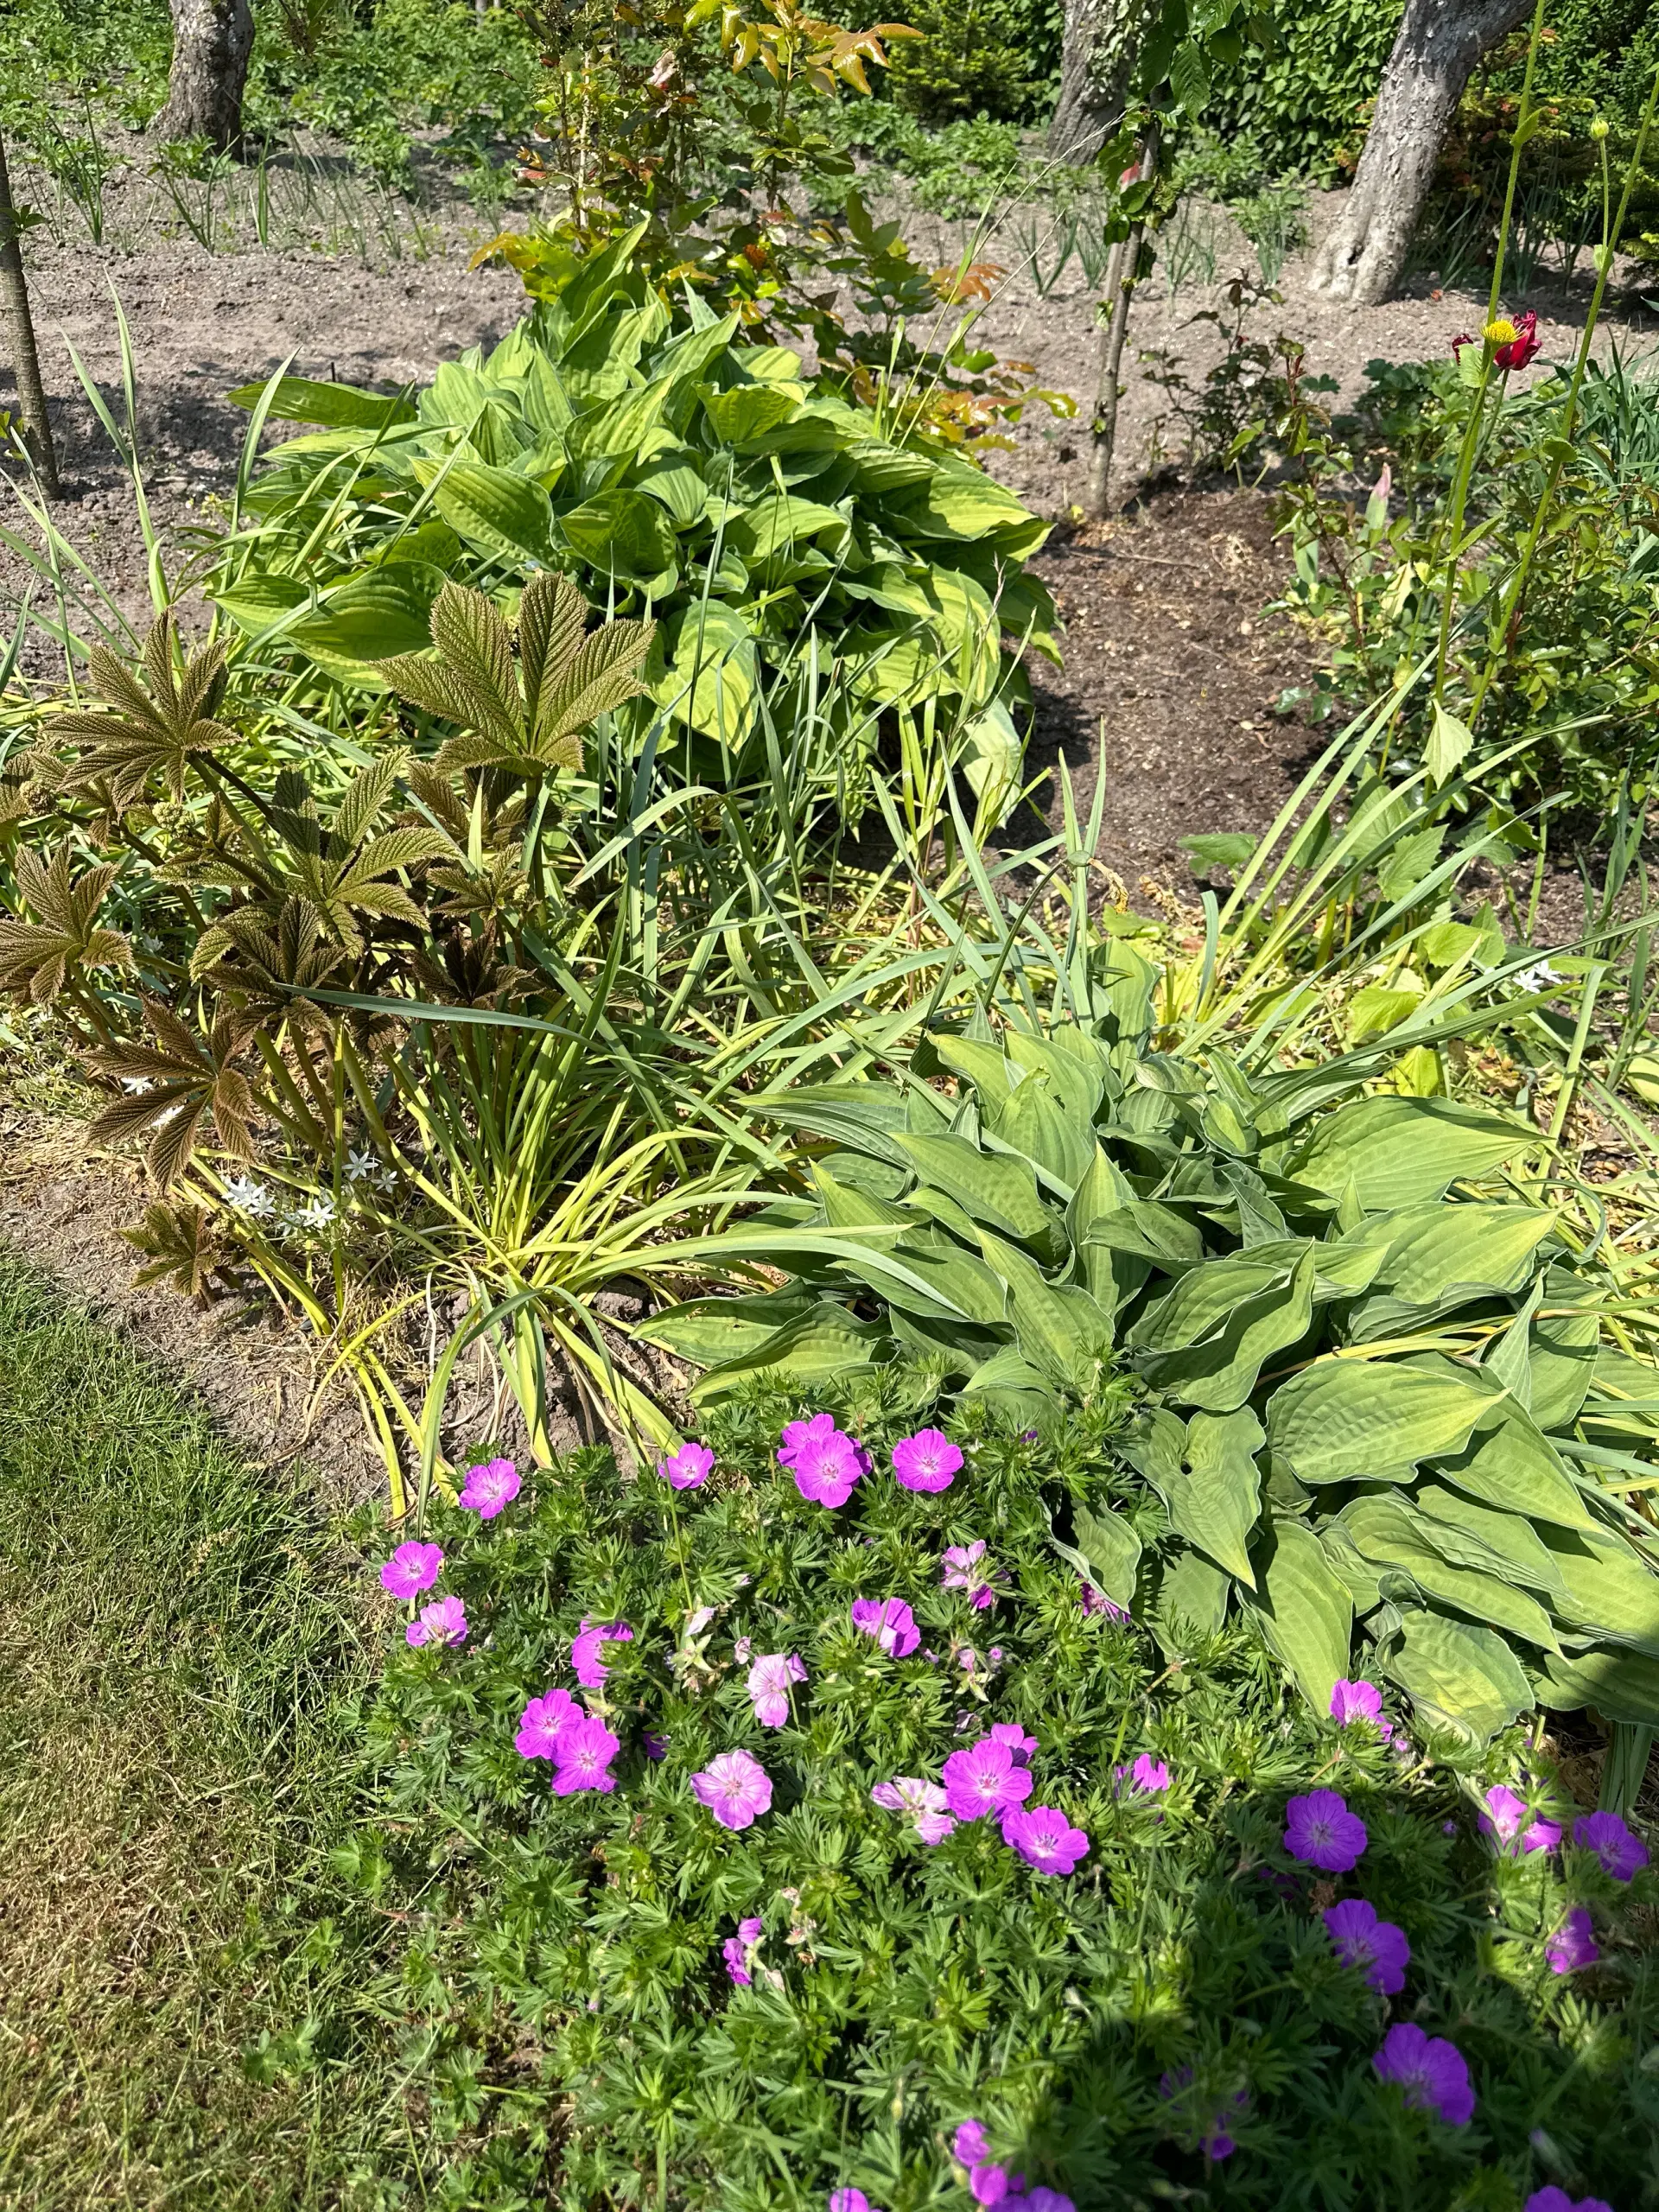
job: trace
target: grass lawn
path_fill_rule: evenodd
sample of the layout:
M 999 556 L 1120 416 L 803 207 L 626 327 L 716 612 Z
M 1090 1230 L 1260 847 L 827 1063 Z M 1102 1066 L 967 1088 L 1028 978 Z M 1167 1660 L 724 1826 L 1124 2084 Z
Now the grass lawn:
M 302 1479 L 250 1466 L 117 1340 L 0 1256 L 0 2205 L 54 2212 L 105 2207 L 302 2208 L 385 2202 L 365 2171 L 373 2148 L 407 2139 L 398 2078 L 340 2041 L 361 1954 L 332 1918 L 327 1848 L 350 1815 L 354 1789 L 350 1716 L 371 1662 L 350 1608 L 354 1556 L 333 1540 Z

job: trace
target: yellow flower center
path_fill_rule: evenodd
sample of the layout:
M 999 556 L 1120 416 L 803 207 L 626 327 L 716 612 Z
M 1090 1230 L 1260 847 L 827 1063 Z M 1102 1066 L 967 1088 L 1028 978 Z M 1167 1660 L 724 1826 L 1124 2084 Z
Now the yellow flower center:
M 1483 330 L 1483 337 L 1495 346 L 1516 342 L 1519 334 L 1515 324 L 1508 317 L 1498 317 L 1487 324 Z

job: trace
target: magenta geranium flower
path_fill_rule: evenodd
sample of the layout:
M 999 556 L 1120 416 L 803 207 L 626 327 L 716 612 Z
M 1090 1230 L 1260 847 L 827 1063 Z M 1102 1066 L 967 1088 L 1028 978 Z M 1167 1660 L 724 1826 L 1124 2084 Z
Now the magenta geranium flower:
M 806 1500 L 835 1510 L 844 1505 L 868 1462 L 857 1442 L 840 1430 L 832 1415 L 822 1414 L 785 1425 L 777 1456 L 780 1464 L 791 1470 L 798 1493 Z
M 771 1654 L 756 1658 L 748 1672 L 747 1688 L 757 1719 L 763 1726 L 780 1727 L 790 1719 L 790 1685 L 807 1680 L 805 1667 L 798 1654 Z
M 477 1512 L 483 1520 L 493 1519 L 520 1493 L 521 1479 L 512 1459 L 496 1459 L 468 1469 L 458 1502 L 462 1508 Z
M 1087 1833 L 1071 1826 L 1065 1815 L 1050 1807 L 1039 1806 L 1006 1813 L 1001 1824 L 1003 1839 L 1037 1872 L 1046 1875 L 1070 1875 L 1090 1848 Z
M 1592 1916 L 1586 1908 L 1576 1908 L 1569 1911 L 1561 1926 L 1546 1946 L 1546 1958 L 1554 1974 L 1564 1975 L 1594 1964 L 1601 1955 L 1593 1936 Z
M 1075 2202 L 1063 2193 L 1040 2184 L 1025 2191 L 1018 2200 L 1021 2212 L 1076 2212 Z
M 753 1975 L 749 1970 L 753 1961 L 753 1954 L 761 1941 L 764 1923 L 760 1916 L 745 1919 L 739 1923 L 737 1936 L 726 1939 L 722 1946 L 722 1955 L 730 1980 L 737 1986 L 752 1986 Z
M 897 1658 L 906 1657 L 918 1647 L 920 1637 L 910 1606 L 899 1599 L 890 1598 L 885 1600 L 859 1599 L 852 1602 L 850 1611 L 853 1625 L 874 1638 L 884 1653 Z
M 892 1451 L 892 1463 L 898 1483 L 914 1492 L 936 1493 L 947 1489 L 964 1464 L 963 1452 L 938 1428 L 926 1427 L 899 1441 Z
M 988 1738 L 950 1754 L 943 1764 L 942 1777 L 950 1811 L 960 1821 L 988 1815 L 999 1818 L 1016 1809 L 1027 1798 L 1034 1783 L 1028 1769 L 1016 1762 L 1008 1745 Z
M 984 1610 L 995 1603 L 996 1593 L 992 1579 L 996 1571 L 993 1564 L 985 1561 L 986 1544 L 982 1539 L 969 1544 L 948 1548 L 944 1554 L 944 1570 L 941 1578 L 941 1587 L 963 1589 L 969 1593 L 969 1601 L 976 1609 Z
M 584 1615 L 571 1648 L 571 1663 L 580 1682 L 586 1688 L 600 1688 L 607 1680 L 609 1669 L 601 1657 L 601 1644 L 606 1642 L 631 1642 L 634 1632 L 624 1619 L 606 1624 L 595 1623 Z
M 734 1831 L 746 1828 L 772 1806 L 772 1782 L 758 1759 L 744 1750 L 719 1753 L 707 1768 L 690 1778 L 693 1793 L 722 1827 Z
M 399 1545 L 380 1570 L 379 1578 L 383 1588 L 399 1599 L 407 1600 L 433 1586 L 442 1567 L 445 1554 L 438 1545 L 408 1541 Z
M 1605 1872 L 1616 1880 L 1627 1883 L 1649 1863 L 1649 1852 L 1620 1816 L 1609 1811 L 1599 1811 L 1577 1820 L 1573 1831 L 1574 1843 L 1595 1853 Z
M 1503 1786 L 1497 1784 L 1484 1794 L 1489 1812 L 1479 1816 L 1478 1827 L 1483 1835 L 1496 1838 L 1503 1850 L 1527 1854 L 1540 1850 L 1553 1851 L 1561 1840 L 1562 1829 L 1559 1824 L 1541 1817 L 1532 1818 L 1524 1800 Z
M 411 1646 L 459 1644 L 467 1639 L 468 1626 L 462 1601 L 454 1596 L 436 1600 L 423 1609 L 417 1619 L 409 1624 L 405 1630 L 406 1641 Z
M 859 2188 L 849 2186 L 839 2189 L 830 2193 L 828 2201 L 827 2212 L 877 2212 L 877 2209 L 872 2207 L 867 2195 Z
M 713 1450 L 692 1440 L 682 1444 L 675 1452 L 657 1463 L 657 1471 L 676 1491 L 700 1488 L 706 1481 L 715 1462 Z
M 1170 1786 L 1170 1775 L 1166 1762 L 1154 1760 L 1149 1754 L 1143 1753 L 1128 1767 L 1119 1766 L 1114 1770 L 1114 1782 L 1121 1783 L 1127 1774 L 1131 1788 L 1137 1793 L 1153 1795 L 1166 1792 Z
M 1415 2023 L 1400 2022 L 1391 2028 L 1372 2061 L 1379 2078 L 1401 2084 L 1408 2103 L 1434 2113 L 1452 2126 L 1467 2126 L 1474 2112 L 1475 2095 L 1462 2054 L 1447 2039 L 1431 2037 Z
M 870 1793 L 873 1802 L 886 1809 L 911 1815 L 919 1840 L 925 1846 L 937 1846 L 955 1832 L 956 1821 L 947 1809 L 947 1801 L 944 1789 L 920 1777 L 899 1777 L 874 1786 Z
M 653 1762 L 659 1762 L 666 1758 L 669 1740 L 665 1733 L 645 1730 L 642 1733 L 643 1745 L 648 1758 Z
M 1240 2088 L 1224 2101 L 1220 2111 L 1204 2115 L 1197 2124 L 1196 2137 L 1198 2147 L 1207 2160 L 1217 2164 L 1235 2154 L 1236 2141 L 1229 2131 L 1228 2122 L 1235 2122 L 1249 2104 L 1248 2092 Z M 1160 2094 L 1166 2100 L 1183 2098 L 1194 2082 L 1192 2067 L 1185 2066 L 1160 2075 Z
M 555 1763 L 553 1793 L 562 1796 L 588 1789 L 608 1793 L 615 1789 L 615 1778 L 608 1768 L 620 1746 L 619 1738 L 598 1719 L 584 1715 L 569 1721 L 560 1732 L 553 1755 Z
M 1027 1764 L 1039 1746 L 1038 1739 L 1027 1734 L 1018 1724 L 1004 1722 L 992 1725 L 989 1733 L 991 1741 L 1006 1744 L 1017 1764 Z
M 1613 2212 L 1613 2208 L 1604 2200 L 1588 2197 L 1578 2200 L 1571 2200 L 1564 2190 L 1556 2185 L 1548 2185 L 1534 2192 L 1526 2201 L 1522 2212 Z
M 586 1718 L 583 1709 L 563 1688 L 556 1688 L 544 1697 L 531 1698 L 524 1708 L 515 1738 L 515 1749 L 525 1758 L 555 1758 L 560 1735 L 572 1720 Z
M 1289 1798 L 1287 1807 L 1284 1846 L 1290 1856 L 1327 1872 L 1350 1872 L 1366 1849 L 1368 1838 L 1363 1822 L 1350 1811 L 1339 1792 L 1319 1790 Z
M 1368 1680 L 1351 1681 L 1343 1678 L 1334 1684 L 1330 1707 L 1331 1716 L 1343 1727 L 1359 1720 L 1370 1722 L 1385 1742 L 1392 1738 L 1393 1724 L 1383 1716 L 1381 1691 Z
M 953 2155 L 961 2164 L 969 2168 L 986 2161 L 989 2156 L 989 2143 L 983 2124 L 976 2118 L 971 2118 L 960 2123 L 955 2133 L 952 2145 Z
M 1130 1618 L 1129 1613 L 1086 1580 L 1081 1584 L 1081 1605 L 1085 1617 L 1103 1616 L 1121 1624 L 1127 1624 Z
M 1363 1970 L 1368 1985 L 1383 1994 L 1395 1994 L 1402 1988 L 1411 1955 L 1408 1937 L 1397 1925 L 1379 1919 L 1374 1907 L 1363 1899 L 1346 1899 L 1325 1910 L 1322 1916 L 1343 1965 Z

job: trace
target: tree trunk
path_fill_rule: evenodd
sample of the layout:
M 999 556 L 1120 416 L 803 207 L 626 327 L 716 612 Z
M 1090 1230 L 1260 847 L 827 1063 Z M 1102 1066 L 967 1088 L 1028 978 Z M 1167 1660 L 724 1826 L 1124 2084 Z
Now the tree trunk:
M 1309 277 L 1309 289 L 1358 304 L 1375 304 L 1388 297 L 1403 270 L 1418 215 L 1433 176 L 1445 131 L 1476 63 L 1485 50 L 1515 27 L 1527 11 L 1528 0 L 1410 0 L 1382 77 L 1374 114 L 1352 188 L 1336 226 L 1319 248 Z
M 1092 159 L 1122 120 L 1134 67 L 1149 13 L 1148 0 L 1065 0 L 1059 95 L 1047 137 L 1047 151 L 1056 160 L 1080 162 Z
M 1122 396 L 1121 369 L 1133 296 L 1141 271 L 1145 226 L 1137 223 L 1126 238 L 1115 243 L 1109 260 L 1103 303 L 1107 319 L 1103 331 L 1096 402 L 1091 419 L 1090 464 L 1083 511 L 1089 520 L 1103 520 L 1108 513 L 1119 402 Z M 1126 175 L 1143 181 L 1152 175 L 1158 156 L 1160 132 L 1155 120 L 1133 167 Z
M 151 128 L 162 141 L 205 137 L 221 152 L 234 149 L 241 138 L 243 96 L 251 51 L 254 27 L 251 0 L 169 0 L 175 29 L 168 100 Z
M 54 500 L 61 495 L 29 307 L 3 146 L 0 142 L 0 308 L 10 330 L 10 346 L 25 443 L 45 493 Z

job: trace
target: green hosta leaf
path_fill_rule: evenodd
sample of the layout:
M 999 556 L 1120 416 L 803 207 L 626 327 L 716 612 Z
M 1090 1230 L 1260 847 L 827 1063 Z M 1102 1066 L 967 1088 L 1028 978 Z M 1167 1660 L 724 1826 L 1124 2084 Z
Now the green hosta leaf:
M 1097 1363 L 1111 1351 L 1112 1319 L 1080 1287 L 1051 1284 L 1033 1261 L 1023 1251 L 982 1229 L 979 1239 L 988 1267 L 1008 1285 L 1007 1319 L 1013 1324 L 1021 1353 L 1045 1373 L 1059 1381 L 1080 1384 L 1087 1380 Z
M 724 391 L 704 391 L 702 403 L 715 436 L 721 444 L 741 444 L 761 437 L 798 412 L 799 397 L 786 386 L 763 383 L 741 385 Z
M 261 575 L 255 574 L 211 596 L 214 603 L 246 634 L 256 637 L 296 609 L 306 606 L 311 596 L 304 584 L 296 579 L 276 575 Z
M 1128 1611 L 1133 1604 L 1142 1548 L 1140 1538 L 1126 1516 L 1112 1511 L 1096 1513 L 1079 1505 L 1074 1509 L 1073 1522 L 1077 1547 L 1087 1562 L 1092 1583 L 1116 1605 Z
M 1051 1038 L 1045 1039 L 1013 1027 L 1005 1032 L 1004 1040 L 1009 1061 L 1028 1074 L 1045 1076 L 1071 1118 L 1090 1128 L 1103 1096 L 1109 1061 L 1096 1041 L 1069 1023 L 1058 1026 Z
M 1554 1555 L 1524 1515 L 1491 1509 L 1438 1484 L 1425 1483 L 1414 1492 L 1414 1503 L 1425 1522 L 1423 1535 L 1450 1561 L 1503 1576 L 1554 1599 L 1565 1588 Z
M 1182 1214 L 1160 1202 L 1131 1198 L 1116 1208 L 1094 1215 L 1086 1230 L 1086 1241 L 1102 1248 L 1145 1258 L 1166 1272 L 1195 1267 L 1204 1260 L 1204 1243 L 1198 1230 Z
M 993 1355 L 972 1372 L 964 1386 L 965 1394 L 982 1396 L 1007 1419 L 1029 1426 L 1060 1411 L 1061 1403 L 1046 1375 L 1024 1359 L 1016 1347 L 1009 1346 Z
M 1261 1478 L 1253 1455 L 1263 1441 L 1263 1432 L 1254 1414 L 1247 1407 L 1221 1418 L 1199 1412 L 1186 1427 L 1185 1468 L 1170 1479 L 1165 1502 L 1173 1529 L 1254 1590 L 1256 1581 L 1247 1549 L 1259 1516 Z
M 375 393 L 346 385 L 285 376 L 281 378 L 268 410 L 270 417 L 372 431 L 417 419 L 416 407 L 401 397 Z M 228 403 L 248 410 L 257 407 L 264 393 L 265 385 L 251 382 L 226 394 Z
M 1058 1259 L 1065 1245 L 1059 1216 L 1042 1203 L 1030 1167 L 1007 1156 L 982 1154 L 965 1139 L 953 1135 L 903 1135 L 893 1140 L 927 1181 L 960 1205 L 974 1221 Z
M 960 1315 L 982 1326 L 1001 1330 L 1009 1319 L 1007 1291 L 999 1274 L 948 1236 L 936 1231 L 921 1235 L 912 1232 L 893 1247 L 893 1255 L 934 1294 L 931 1298 L 908 1284 L 895 1282 L 854 1260 L 842 1262 L 843 1271 L 859 1276 L 895 1306 L 909 1313 L 944 1320 Z
M 1239 1302 L 1218 1332 L 1183 1350 L 1160 1354 L 1142 1354 L 1139 1363 L 1149 1382 L 1175 1400 L 1223 1414 L 1242 1406 L 1255 1389 L 1262 1369 L 1269 1358 L 1302 1340 L 1311 1325 L 1316 1253 L 1310 1245 L 1289 1277 L 1268 1290 Z
M 1096 1142 L 1091 1125 L 1074 1116 L 1055 1095 L 1046 1075 L 1027 1075 L 1005 1099 L 987 1107 L 985 1128 L 1014 1152 L 1034 1162 L 1069 1199 L 1093 1162 Z
M 602 492 L 559 517 L 559 530 L 566 544 L 600 574 L 652 580 L 675 567 L 678 541 L 660 505 L 634 490 L 620 488 Z
M 944 1066 L 972 1084 L 978 1095 L 982 1113 L 1006 1098 L 1012 1087 L 1015 1074 L 1006 1054 L 997 1046 L 975 1038 L 942 1035 L 928 1039 L 931 1050 Z
M 506 469 L 466 461 L 450 465 L 438 481 L 440 463 L 422 461 L 416 471 L 423 485 L 435 485 L 431 499 L 441 518 L 468 544 L 490 556 L 516 563 L 528 559 L 545 565 L 552 553 L 551 508 L 546 493 L 534 483 Z
M 1351 1502 L 1339 1516 L 1339 1523 L 1364 1557 L 1380 1569 L 1392 1568 L 1408 1574 L 1425 1595 L 1480 1621 L 1496 1624 L 1544 1649 L 1560 1649 L 1548 1616 L 1536 1600 L 1489 1571 L 1450 1563 L 1443 1555 L 1445 1539 L 1454 1534 L 1415 1513 L 1405 1499 L 1369 1496 Z
M 1535 1133 L 1517 1123 L 1442 1099 L 1380 1095 L 1352 1102 L 1321 1122 L 1295 1159 L 1294 1172 L 1300 1179 L 1338 1198 L 1351 1181 L 1367 1211 L 1410 1206 L 1442 1196 L 1453 1180 L 1480 1178 L 1536 1141 Z
M 763 1094 L 752 1102 L 754 1112 L 784 1126 L 828 1137 L 849 1148 L 887 1161 L 908 1173 L 915 1165 L 899 1141 L 911 1128 L 906 1095 L 891 1084 L 869 1083 L 815 1086 L 803 1085 L 784 1091 Z
M 1599 1638 L 1659 1659 L 1659 1577 L 1618 1538 L 1584 1531 L 1571 1535 L 1552 1529 L 1545 1532 L 1567 1592 L 1555 1608 L 1559 1619 L 1594 1633 Z
M 742 615 L 717 600 L 689 608 L 678 620 L 668 646 L 671 658 L 664 677 L 653 685 L 655 696 L 676 719 L 730 746 L 739 743 L 747 732 L 760 677 L 756 644 Z
M 1211 1261 L 1187 1269 L 1163 1298 L 1147 1310 L 1131 1332 L 1128 1342 L 1134 1348 L 1156 1351 L 1174 1351 L 1197 1344 L 1216 1333 L 1243 1303 L 1288 1282 L 1293 1263 L 1290 1259 L 1251 1252 Z
M 1595 1649 L 1567 1656 L 1547 1656 L 1539 1681 L 1540 1702 L 1559 1710 L 1573 1710 L 1592 1706 L 1607 1721 L 1659 1728 L 1659 1661 L 1628 1650 Z
M 1558 1452 L 1514 1401 L 1489 1399 L 1472 1437 L 1465 1446 L 1435 1460 L 1440 1481 L 1501 1510 L 1526 1514 L 1530 1519 L 1572 1529 L 1597 1525 Z
M 1241 869 L 1254 857 L 1259 840 L 1250 833 L 1206 833 L 1183 836 L 1178 841 L 1180 848 L 1189 855 L 1194 872 L 1202 874 L 1217 867 L 1235 873 Z
M 1533 1320 L 1529 1338 L 1529 1408 L 1541 1429 L 1564 1430 L 1577 1418 L 1586 1399 L 1596 1364 L 1599 1321 L 1595 1311 L 1568 1314 L 1548 1314 Z M 1554 1302 L 1558 1296 L 1553 1281 L 1547 1276 L 1544 1287 L 1546 1300 Z
M 1512 1293 L 1529 1279 L 1537 1247 L 1555 1230 L 1555 1217 L 1544 1208 L 1466 1203 L 1407 1216 L 1376 1280 L 1400 1300 L 1427 1306 L 1456 1294 L 1472 1297 L 1482 1292 Z
M 1347 1675 L 1354 1606 L 1347 1588 L 1333 1571 L 1315 1535 L 1302 1523 L 1290 1519 L 1274 1519 L 1271 1528 L 1271 1549 L 1266 1560 L 1262 1591 L 1252 1607 L 1269 1644 L 1317 1713 L 1329 1714 L 1335 1682 Z
M 833 1380 L 842 1380 L 891 1356 L 892 1338 L 882 1324 L 861 1322 L 843 1309 L 825 1300 L 785 1323 L 763 1342 L 735 1354 L 706 1372 L 691 1389 L 692 1402 L 701 1405 L 718 1400 L 762 1375 L 773 1382 L 789 1377 L 805 1388 Z
M 289 639 L 334 673 L 352 673 L 375 681 L 373 670 L 362 665 L 429 645 L 430 610 L 442 580 L 437 572 L 403 563 L 376 569 L 331 592 L 317 613 L 299 617 L 287 631 Z
M 1453 1736 L 1471 1747 L 1478 1747 L 1532 1707 L 1532 1694 L 1523 1670 L 1505 1641 L 1495 1630 L 1452 1619 L 1433 1611 L 1412 1611 L 1403 1615 L 1398 1647 L 1384 1663 L 1389 1675 L 1407 1692 L 1421 1722 Z
M 1216 1636 L 1224 1628 L 1233 1579 L 1195 1550 L 1186 1550 L 1165 1571 L 1159 1589 L 1160 1611 L 1169 1623 L 1183 1623 L 1201 1636 Z
M 752 1296 L 717 1297 L 689 1301 L 665 1310 L 637 1325 L 632 1333 L 705 1369 L 751 1352 L 776 1335 L 782 1323 L 797 1319 L 819 1302 L 812 1293 L 797 1287 L 782 1291 Z
M 1460 1451 L 1492 1402 L 1478 1385 L 1456 1376 L 1380 1360 L 1323 1358 L 1280 1386 L 1268 1404 L 1268 1434 L 1272 1452 L 1300 1482 L 1309 1484 L 1351 1480 L 1402 1480 L 1419 1461 Z

